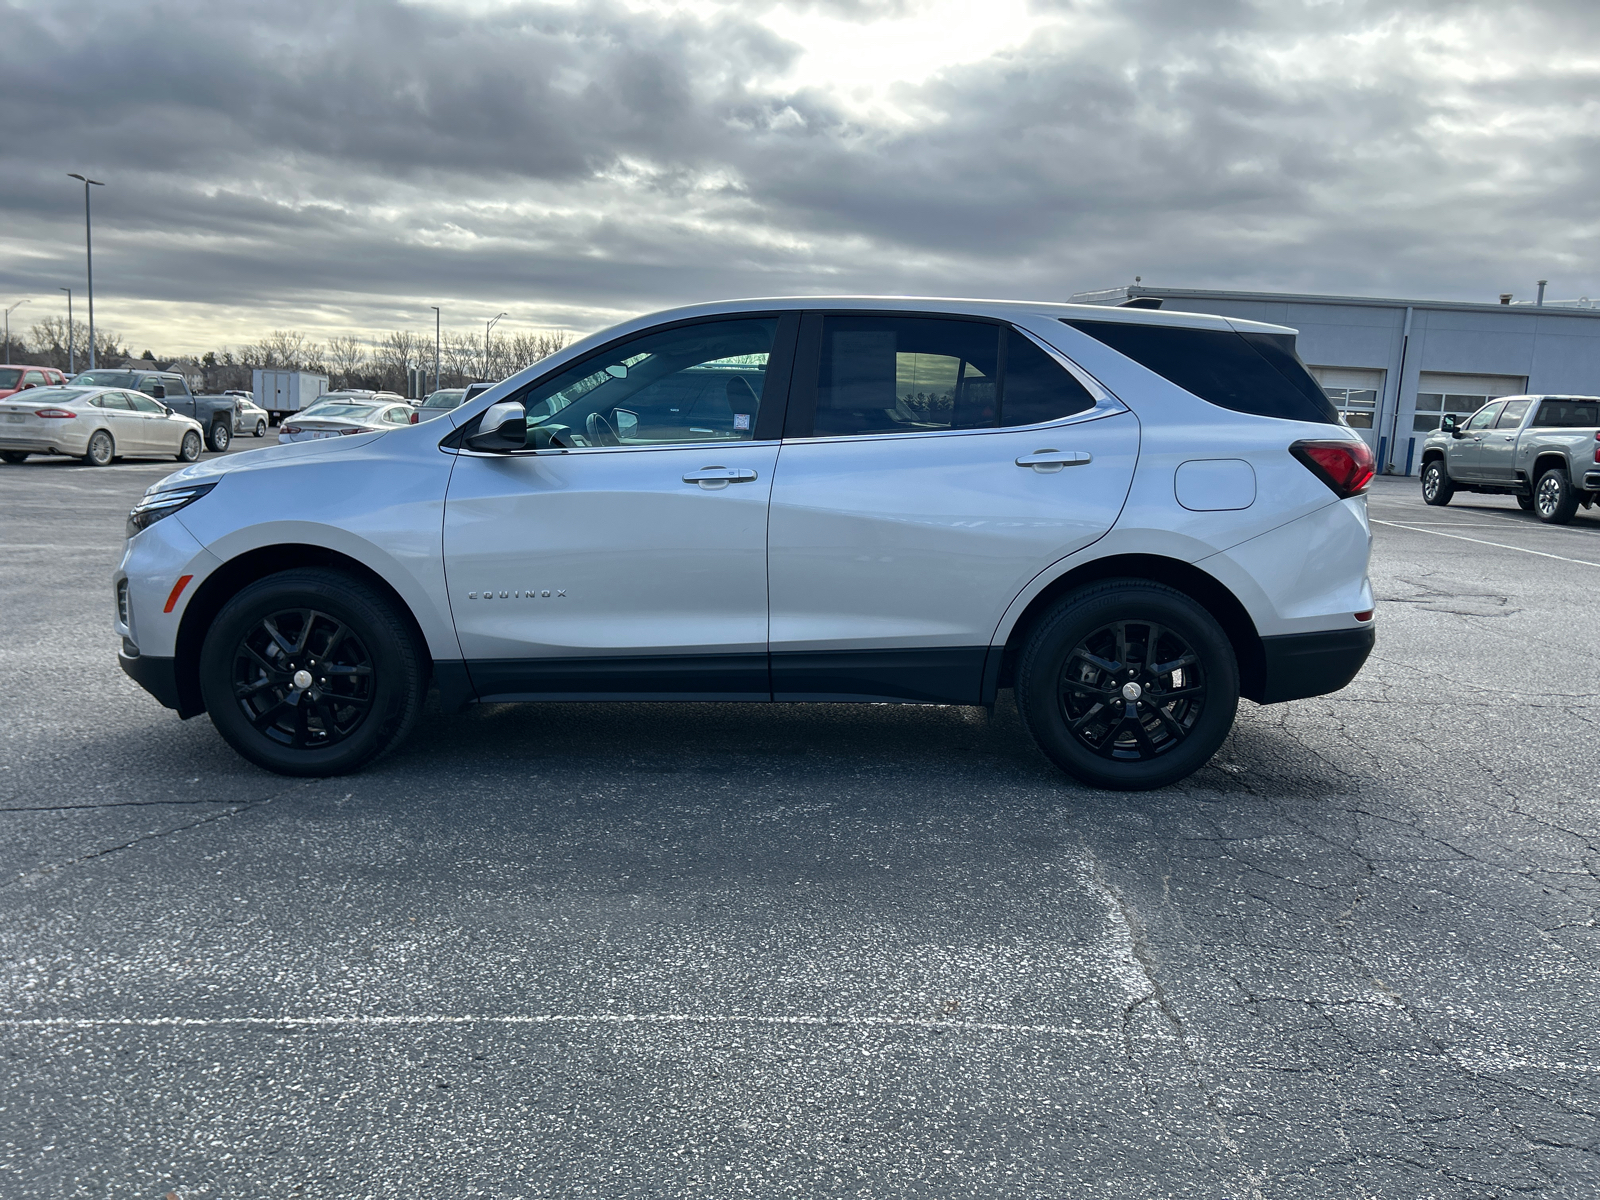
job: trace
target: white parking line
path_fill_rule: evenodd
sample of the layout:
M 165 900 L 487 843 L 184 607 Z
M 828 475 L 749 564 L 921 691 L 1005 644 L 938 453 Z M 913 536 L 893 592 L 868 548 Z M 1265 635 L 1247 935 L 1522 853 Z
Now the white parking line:
M 1383 525 L 1486 546 L 1506 549 L 1576 564 L 1600 568 L 1600 563 L 1494 542 L 1412 525 L 1370 518 L 1372 524 Z

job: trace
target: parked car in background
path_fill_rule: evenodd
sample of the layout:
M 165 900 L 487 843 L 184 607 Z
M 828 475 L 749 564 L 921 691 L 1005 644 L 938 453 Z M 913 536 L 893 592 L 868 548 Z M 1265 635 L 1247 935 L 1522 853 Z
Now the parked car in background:
M 280 426 L 279 443 L 312 440 L 371 432 L 418 423 L 418 411 L 405 401 L 375 403 L 354 400 L 332 402 L 319 405 Z
M 465 395 L 465 388 L 439 389 L 429 394 L 422 402 L 420 409 L 420 420 L 425 421 L 430 420 L 460 406 L 463 402 Z
M 19 391 L 41 387 L 60 386 L 68 380 L 65 374 L 53 368 L 27 365 L 2 365 L 0 369 L 0 399 Z
M 269 414 L 250 399 L 247 393 L 237 392 L 225 392 L 223 395 L 233 399 L 234 419 L 233 426 L 235 434 L 249 434 L 258 438 L 264 437 L 270 424 Z
M 183 416 L 195 419 L 203 428 L 207 445 L 214 451 L 223 452 L 231 442 L 234 430 L 233 398 L 225 396 L 194 396 L 182 375 L 175 372 L 135 369 L 98 369 L 80 373 L 74 380 L 74 386 L 112 387 L 138 390 Z
M 207 712 L 220 735 L 249 760 L 281 774 L 319 776 L 354 770 L 405 739 L 433 683 L 447 712 L 469 703 L 541 700 L 843 701 L 991 705 L 1006 687 L 1041 751 L 1078 780 L 1109 789 L 1158 788 L 1201 768 L 1229 735 L 1240 696 L 1266 704 L 1332 692 L 1348 684 L 1375 645 L 1366 495 L 1375 460 L 1297 356 L 1294 329 L 1204 314 L 1035 303 L 842 297 L 713 303 L 644 317 L 586 339 L 496 385 L 445 421 L 381 430 L 387 412 L 290 454 L 244 455 L 185 468 L 152 486 L 130 516 L 128 548 L 113 578 L 122 669 L 183 717 Z
M 173 457 L 184 462 L 195 462 L 203 450 L 203 429 L 198 421 L 173 411 L 145 392 L 120 388 L 69 385 L 37 389 L 0 400 L 0 459 L 13 464 L 24 462 L 31 454 L 58 454 L 82 458 L 90 466 L 105 466 L 122 457 Z
M 1457 492 L 1514 495 L 1520 507 L 1547 523 L 1568 524 L 1580 505 L 1590 509 L 1600 498 L 1600 398 L 1585 396 L 1524 395 L 1497 399 L 1483 406 L 1462 424 L 1454 413 L 1444 416 L 1440 429 L 1425 439 L 1422 454 L 1421 486 L 1426 504 L 1446 506 Z

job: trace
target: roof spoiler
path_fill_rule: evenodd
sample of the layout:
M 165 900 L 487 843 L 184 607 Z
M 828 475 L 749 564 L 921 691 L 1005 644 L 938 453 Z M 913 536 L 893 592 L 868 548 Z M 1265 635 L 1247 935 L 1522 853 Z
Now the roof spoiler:
M 1163 298 L 1151 296 L 1131 297 L 1116 306 L 1139 309 L 1161 309 L 1164 303 Z

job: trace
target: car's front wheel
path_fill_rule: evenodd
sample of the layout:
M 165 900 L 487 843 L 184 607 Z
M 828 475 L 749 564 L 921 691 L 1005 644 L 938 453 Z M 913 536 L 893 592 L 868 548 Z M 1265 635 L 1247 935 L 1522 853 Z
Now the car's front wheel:
M 181 462 L 192 463 L 199 459 L 202 451 L 202 440 L 198 432 L 189 429 L 184 435 L 177 458 Z
M 1421 482 L 1423 497 L 1426 504 L 1433 506 L 1444 506 L 1450 503 L 1455 490 L 1442 459 L 1432 459 L 1423 468 Z
M 98 430 L 90 436 L 83 459 L 87 465 L 102 467 L 110 465 L 115 457 L 115 446 L 111 434 L 105 430 Z
M 286 775 L 323 777 L 357 770 L 401 740 L 414 723 L 423 701 L 427 670 L 406 622 L 390 602 L 359 580 L 329 569 L 295 569 L 272 575 L 246 587 L 225 605 L 213 622 L 202 646 L 199 675 L 205 707 L 219 733 L 244 757 L 269 770 Z
M 254 437 L 259 438 L 264 438 L 267 429 L 267 425 L 264 419 L 258 419 L 254 431 Z
M 1017 665 L 1016 699 L 1022 719 L 1042 751 L 1067 773 L 1091 786 L 1119 790 L 1159 788 L 1187 777 L 1210 759 L 1232 728 L 1239 695 L 1238 663 L 1226 634 L 1207 610 L 1177 590 L 1144 580 L 1122 579 L 1094 583 L 1064 597 L 1042 618 L 1026 642 Z
M 1573 487 L 1565 468 L 1555 467 L 1547 470 L 1539 476 L 1534 488 L 1534 514 L 1543 522 L 1555 524 L 1567 524 L 1573 519 L 1580 501 L 1579 493 Z

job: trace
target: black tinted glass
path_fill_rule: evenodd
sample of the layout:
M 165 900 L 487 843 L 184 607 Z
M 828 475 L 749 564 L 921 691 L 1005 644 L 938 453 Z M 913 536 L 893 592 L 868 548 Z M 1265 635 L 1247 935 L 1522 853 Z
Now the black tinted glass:
M 1600 427 L 1600 400 L 1547 400 L 1542 402 L 1533 423 L 1534 427 L 1559 428 L 1591 428 Z
M 1029 339 L 1015 330 L 1008 330 L 1007 337 L 1000 424 L 1008 427 L 1048 422 L 1092 408 L 1095 400 L 1082 384 Z
M 1338 424 L 1338 412 L 1296 354 L 1292 336 L 1188 328 L 1153 324 L 1072 319 L 1064 322 L 1100 341 L 1202 399 L 1225 408 L 1261 416 L 1322 423 Z
M 895 316 L 829 316 L 824 319 L 813 435 L 830 436 L 986 428 L 995 426 L 1000 328 L 995 325 L 967 321 Z

